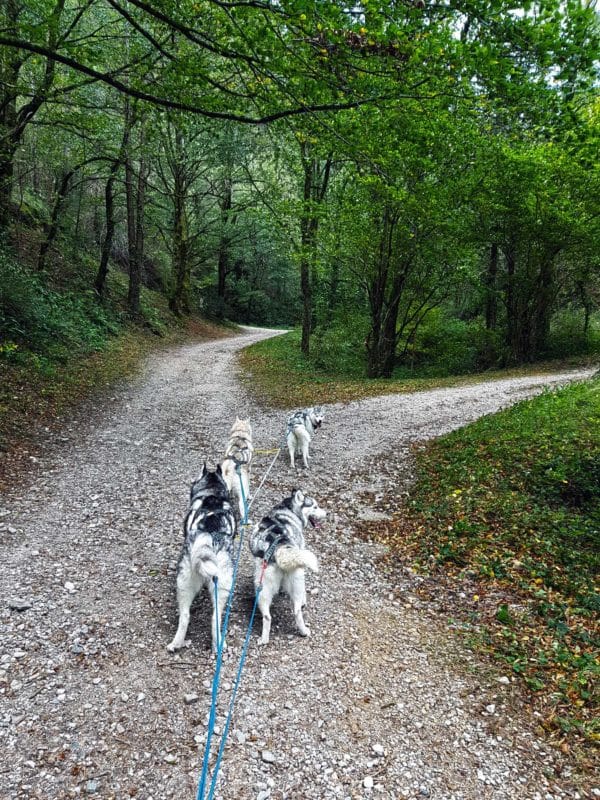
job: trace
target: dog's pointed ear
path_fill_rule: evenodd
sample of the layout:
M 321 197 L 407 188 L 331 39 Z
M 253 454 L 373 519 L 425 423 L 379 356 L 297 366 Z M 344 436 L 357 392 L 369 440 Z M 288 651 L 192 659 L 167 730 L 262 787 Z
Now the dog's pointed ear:
M 300 504 L 302 504 L 304 500 L 304 492 L 300 489 L 296 488 L 292 490 L 292 496 L 295 501 Z
M 217 467 L 216 471 L 218 475 L 222 475 L 222 469 L 221 464 L 218 464 Z

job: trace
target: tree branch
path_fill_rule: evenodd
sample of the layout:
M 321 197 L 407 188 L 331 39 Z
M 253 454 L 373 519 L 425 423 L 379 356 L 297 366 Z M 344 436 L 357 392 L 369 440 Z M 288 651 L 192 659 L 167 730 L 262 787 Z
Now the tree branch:
M 0 36 L 0 45 L 22 49 L 45 56 L 50 60 L 61 63 L 96 80 L 111 86 L 124 95 L 138 99 L 160 107 L 193 113 L 209 118 L 255 125 L 267 124 L 281 119 L 313 113 L 347 110 L 375 103 L 380 103 L 403 99 L 425 99 L 425 96 L 401 94 L 383 95 L 359 99 L 341 103 L 328 103 L 312 105 L 299 105 L 294 108 L 284 109 L 259 117 L 255 117 L 227 112 L 214 111 L 189 103 L 174 101 L 136 89 L 114 78 L 112 73 L 102 73 L 68 56 L 63 55 L 41 45 L 8 37 Z

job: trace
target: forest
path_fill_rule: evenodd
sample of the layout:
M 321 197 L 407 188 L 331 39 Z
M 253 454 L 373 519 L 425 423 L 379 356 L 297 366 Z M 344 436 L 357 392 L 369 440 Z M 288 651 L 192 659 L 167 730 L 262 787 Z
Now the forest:
M 597 348 L 600 293 L 597 55 L 599 51 L 598 16 L 590 0 L 543 0 L 518 6 L 499 0 L 370 0 L 350 5 L 333 0 L 2 0 L 0 20 L 0 361 L 38 366 L 102 348 L 107 339 L 131 323 L 162 333 L 188 315 L 260 325 L 298 327 L 297 345 L 316 367 L 385 379 L 399 372 L 437 367 L 455 374 L 589 352 Z

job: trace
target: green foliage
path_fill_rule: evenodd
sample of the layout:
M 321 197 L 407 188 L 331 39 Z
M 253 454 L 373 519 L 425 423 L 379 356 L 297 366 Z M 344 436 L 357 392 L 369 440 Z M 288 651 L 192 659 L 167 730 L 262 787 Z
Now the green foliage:
M 395 555 L 410 553 L 413 562 L 426 571 L 433 562 L 460 580 L 465 577 L 479 581 L 478 600 L 481 611 L 481 635 L 492 654 L 510 664 L 515 672 L 522 674 L 534 691 L 543 692 L 549 707 L 548 724 L 557 724 L 555 717 L 569 718 L 592 737 L 594 710 L 599 699 L 597 692 L 599 645 L 597 623 L 599 610 L 597 581 L 600 568 L 600 380 L 595 380 L 520 403 L 509 410 L 482 419 L 429 445 L 418 454 L 418 483 L 409 503 L 408 520 L 386 540 Z M 489 593 L 490 598 L 504 596 L 510 600 L 486 608 L 482 599 Z
M 478 318 L 467 322 L 452 316 L 442 307 L 429 313 L 411 341 L 407 345 L 405 354 L 399 360 L 399 365 L 394 374 L 398 377 L 414 375 L 429 376 L 445 376 L 472 373 L 485 368 L 498 365 L 501 360 L 502 343 L 499 332 L 486 330 L 482 320 Z
M 309 369 L 325 372 L 333 376 L 357 378 L 363 376 L 365 371 L 365 347 L 364 343 L 368 332 L 368 321 L 356 311 L 351 314 L 344 314 L 340 311 L 327 326 L 323 325 L 317 328 L 313 336 Z
M 77 290 L 59 291 L 51 288 L 41 276 L 18 264 L 13 257 L 4 251 L 0 251 L 0 337 L 14 343 L 17 347 L 10 350 L 3 349 L 2 355 L 14 361 L 31 357 L 36 364 L 47 362 L 63 363 L 72 358 L 102 349 L 105 345 L 108 337 L 118 332 L 119 326 L 115 316 L 99 305 L 91 290 L 83 292 Z
M 584 329 L 584 320 L 582 312 L 569 309 L 563 309 L 554 316 L 545 355 L 552 358 L 562 358 L 578 354 L 596 355 L 600 353 L 600 315 L 596 313 L 592 318 L 587 333 Z

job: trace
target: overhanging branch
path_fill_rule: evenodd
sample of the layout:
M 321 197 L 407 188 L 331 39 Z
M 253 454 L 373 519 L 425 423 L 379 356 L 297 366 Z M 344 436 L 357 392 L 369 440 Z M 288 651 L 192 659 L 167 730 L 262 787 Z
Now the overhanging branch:
M 212 119 L 224 120 L 254 125 L 267 124 L 281 119 L 313 113 L 324 112 L 332 112 L 403 99 L 425 99 L 423 95 L 405 94 L 383 95 L 359 99 L 341 103 L 330 103 L 310 105 L 299 105 L 293 108 L 285 109 L 258 117 L 221 111 L 215 111 L 188 103 L 172 100 L 137 89 L 126 84 L 114 77 L 114 73 L 102 73 L 72 58 L 37 44 L 0 35 L 0 45 L 31 52 L 44 56 L 51 61 L 55 61 L 112 87 L 124 95 L 164 108 L 192 113 Z

